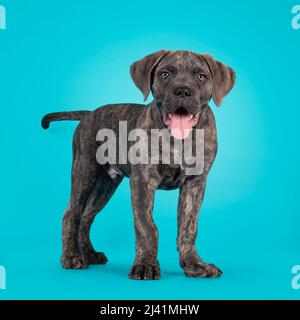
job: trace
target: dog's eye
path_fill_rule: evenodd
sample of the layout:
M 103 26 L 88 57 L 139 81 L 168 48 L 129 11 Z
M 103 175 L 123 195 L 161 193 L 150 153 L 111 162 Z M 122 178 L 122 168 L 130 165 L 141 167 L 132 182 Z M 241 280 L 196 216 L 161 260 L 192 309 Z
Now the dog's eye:
M 163 79 L 167 79 L 169 77 L 169 73 L 165 71 L 161 73 L 161 75 Z
M 201 74 L 198 74 L 197 76 L 200 81 L 204 81 L 205 79 L 205 75 Z

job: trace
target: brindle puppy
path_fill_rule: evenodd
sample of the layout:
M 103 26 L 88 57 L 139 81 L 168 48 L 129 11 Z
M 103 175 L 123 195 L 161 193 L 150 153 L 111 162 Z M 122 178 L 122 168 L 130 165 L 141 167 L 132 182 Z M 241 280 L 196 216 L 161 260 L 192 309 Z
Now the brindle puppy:
M 105 206 L 124 177 L 129 177 L 130 181 L 136 238 L 136 258 L 129 274 L 129 278 L 144 280 L 160 278 L 160 270 L 157 258 L 158 242 L 158 232 L 152 217 L 153 202 L 155 190 L 180 188 L 178 211 L 178 230 L 177 245 L 180 257 L 180 264 L 188 277 L 219 277 L 222 273 L 216 266 L 204 263 L 197 253 L 195 243 L 197 232 L 198 216 L 204 195 L 207 177 L 217 152 L 217 140 L 214 116 L 208 104 L 211 97 L 218 107 L 235 84 L 235 74 L 232 69 L 215 60 L 209 55 L 202 55 L 188 51 L 169 51 L 161 50 L 134 63 L 131 67 L 131 75 L 134 82 L 144 95 L 145 101 L 152 90 L 154 101 L 148 105 L 124 104 L 104 106 L 94 111 L 80 111 L 55 113 L 44 116 L 42 126 L 48 129 L 50 121 L 65 120 L 81 120 L 74 135 L 73 149 L 72 185 L 69 205 L 63 217 L 63 251 L 61 262 L 64 268 L 87 268 L 89 264 L 103 264 L 108 261 L 103 252 L 95 252 L 89 237 L 91 225 L 97 213 Z M 157 165 L 110 164 L 100 165 L 96 158 L 96 151 L 100 144 L 96 139 L 97 131 L 104 128 L 114 129 L 119 140 L 118 132 L 119 121 L 127 121 L 129 131 L 136 128 L 148 130 L 168 128 L 177 139 L 184 139 L 192 129 L 204 129 L 204 169 L 201 175 L 188 176 L 181 165 L 167 165 L 161 163 Z M 177 130 L 173 131 L 177 124 Z

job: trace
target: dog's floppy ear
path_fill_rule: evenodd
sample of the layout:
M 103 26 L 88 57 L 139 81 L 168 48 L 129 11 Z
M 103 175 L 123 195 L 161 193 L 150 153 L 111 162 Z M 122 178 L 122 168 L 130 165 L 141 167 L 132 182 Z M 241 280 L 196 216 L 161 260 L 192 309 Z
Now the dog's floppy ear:
M 229 67 L 220 62 L 215 60 L 213 57 L 208 54 L 202 55 L 204 56 L 210 68 L 212 76 L 213 86 L 213 90 L 212 97 L 215 103 L 218 107 L 220 106 L 224 97 L 230 92 L 234 85 L 236 80 L 236 76 L 234 71 Z
M 132 79 L 136 86 L 140 89 L 144 96 L 144 100 L 146 101 L 150 92 L 153 79 L 153 74 L 158 64 L 161 60 L 167 53 L 169 51 L 163 50 L 159 51 L 149 55 L 138 61 L 132 64 L 130 68 L 130 72 Z

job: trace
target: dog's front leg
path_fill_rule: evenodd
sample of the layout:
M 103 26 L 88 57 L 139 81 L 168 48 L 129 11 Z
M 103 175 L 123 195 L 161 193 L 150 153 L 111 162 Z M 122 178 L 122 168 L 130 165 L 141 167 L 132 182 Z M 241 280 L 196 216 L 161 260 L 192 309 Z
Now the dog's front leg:
M 129 274 L 129 278 L 137 280 L 158 280 L 160 277 L 160 273 L 159 264 L 157 260 L 158 242 L 158 232 L 153 220 L 152 214 L 153 206 L 154 194 L 159 182 L 159 178 L 156 174 L 155 171 L 143 166 L 144 167 L 135 167 L 132 172 L 130 179 L 132 204 L 132 207 L 134 215 L 134 222 L 136 241 L 136 258 Z
M 178 210 L 178 229 L 177 246 L 180 256 L 180 264 L 187 276 L 191 277 L 208 278 L 219 277 L 222 273 L 215 265 L 204 263 L 200 258 L 196 250 L 196 240 L 198 225 L 198 217 L 200 208 L 203 200 L 206 183 L 206 177 L 198 177 L 196 178 L 190 177 L 181 189 Z

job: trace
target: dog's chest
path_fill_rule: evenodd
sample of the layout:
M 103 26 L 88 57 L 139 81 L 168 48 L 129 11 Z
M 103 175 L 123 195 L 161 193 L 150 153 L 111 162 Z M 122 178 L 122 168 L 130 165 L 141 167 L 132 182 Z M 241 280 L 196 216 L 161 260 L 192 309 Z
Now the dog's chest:
M 161 165 L 159 169 L 162 179 L 160 183 L 158 188 L 161 189 L 166 190 L 170 190 L 180 188 L 184 183 L 187 177 L 184 171 L 181 166 L 180 166 Z

